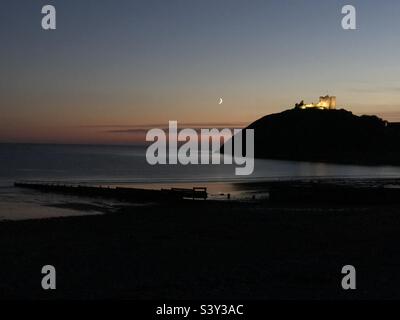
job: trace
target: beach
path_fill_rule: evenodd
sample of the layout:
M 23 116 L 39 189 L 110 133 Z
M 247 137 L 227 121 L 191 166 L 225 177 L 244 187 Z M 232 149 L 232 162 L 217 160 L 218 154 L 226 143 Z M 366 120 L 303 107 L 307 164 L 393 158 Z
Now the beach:
M 151 167 L 144 162 L 144 147 L 111 146 L 20 145 L 0 145 L 0 156 L 5 164 L 0 169 L 0 299 L 142 299 L 146 300 L 237 299 L 241 300 L 282 299 L 398 299 L 400 256 L 397 252 L 400 242 L 399 168 L 387 166 L 357 166 L 256 159 L 255 173 L 245 179 L 235 179 L 232 166 Z M 208 200 L 146 199 L 120 199 L 84 194 L 66 194 L 14 187 L 14 182 L 20 180 L 37 181 L 86 187 L 159 189 L 207 187 Z M 54 265 L 57 275 L 57 290 L 45 291 L 41 286 L 43 265 Z M 357 290 L 342 290 L 342 268 L 352 264 L 357 270 Z
M 100 215 L 20 221 L 4 221 L 0 223 L 0 254 L 1 258 L 0 295 L 3 299 L 23 298 L 28 299 L 170 299 L 240 299 L 244 300 L 277 299 L 398 299 L 400 255 L 398 251 L 400 222 L 398 205 L 354 206 L 330 205 L 271 205 L 264 202 L 184 201 L 175 204 L 142 206 L 122 205 L 112 212 Z M 45 291 L 41 288 L 41 267 L 47 264 L 54 265 L 57 271 L 57 290 Z M 344 291 L 341 286 L 341 270 L 344 265 L 354 265 L 357 271 L 357 290 Z

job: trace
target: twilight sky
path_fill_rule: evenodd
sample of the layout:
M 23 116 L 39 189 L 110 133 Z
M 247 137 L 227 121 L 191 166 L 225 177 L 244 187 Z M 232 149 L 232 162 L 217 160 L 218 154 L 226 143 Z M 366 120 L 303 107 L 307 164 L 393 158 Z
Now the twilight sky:
M 390 121 L 400 121 L 400 2 L 396 0 L 328 1 L 304 0 L 47 0 L 0 0 L 0 142 L 128 143 L 144 138 L 137 134 L 148 127 L 167 126 L 168 120 L 177 120 L 180 126 L 241 127 L 264 115 L 284 110 L 303 99 L 307 102 L 317 102 L 319 94 L 337 95 L 338 104 L 358 114 L 377 114 Z M 57 31 L 44 31 L 41 27 L 41 7 L 46 4 L 55 5 L 57 12 Z M 346 4 L 353 4 L 357 10 L 357 31 L 346 31 L 341 28 L 341 7 Z M 224 104 L 218 105 L 219 97 L 224 98 Z

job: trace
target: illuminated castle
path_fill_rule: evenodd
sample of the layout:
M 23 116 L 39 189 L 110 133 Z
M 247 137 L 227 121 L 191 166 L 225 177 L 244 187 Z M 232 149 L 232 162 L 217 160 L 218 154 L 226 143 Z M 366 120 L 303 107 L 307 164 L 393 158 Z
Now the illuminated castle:
M 296 108 L 307 109 L 305 108 L 310 108 L 329 109 L 335 109 L 336 107 L 336 98 L 335 96 L 331 96 L 327 95 L 325 96 L 321 96 L 318 103 L 304 104 L 304 101 L 299 102 L 301 103 L 296 104 Z

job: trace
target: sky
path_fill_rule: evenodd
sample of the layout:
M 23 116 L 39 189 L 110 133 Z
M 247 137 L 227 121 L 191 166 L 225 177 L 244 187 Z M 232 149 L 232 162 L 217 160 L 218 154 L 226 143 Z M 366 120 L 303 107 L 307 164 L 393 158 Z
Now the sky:
M 143 132 L 152 127 L 167 127 L 169 120 L 177 120 L 179 127 L 242 127 L 265 115 L 285 110 L 301 100 L 317 102 L 320 95 L 328 94 L 337 96 L 337 103 L 356 114 L 376 114 L 390 121 L 400 121 L 400 2 L 396 0 L 331 1 L 300 0 L 52 0 L 0 0 L 0 142 L 77 143 L 137 143 L 144 139 Z M 48 3 L 57 9 L 57 30 L 46 31 L 41 28 L 41 7 Z M 341 26 L 341 7 L 350 3 L 357 9 L 357 30 L 343 30 Z

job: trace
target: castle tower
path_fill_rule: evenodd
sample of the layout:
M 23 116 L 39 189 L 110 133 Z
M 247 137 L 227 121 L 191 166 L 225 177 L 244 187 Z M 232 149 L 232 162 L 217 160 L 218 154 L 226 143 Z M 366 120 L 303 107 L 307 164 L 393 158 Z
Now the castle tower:
M 336 107 L 336 98 L 335 96 L 331 96 L 330 98 L 330 102 L 329 109 L 335 109 Z
M 320 96 L 319 98 L 319 102 L 317 106 L 321 108 L 330 108 L 331 103 L 331 99 L 328 95 L 326 96 Z
M 324 96 L 320 96 L 319 101 L 319 102 L 317 105 L 318 107 L 326 109 L 335 109 L 336 107 L 336 98 L 335 96 L 331 96 L 328 95 Z

